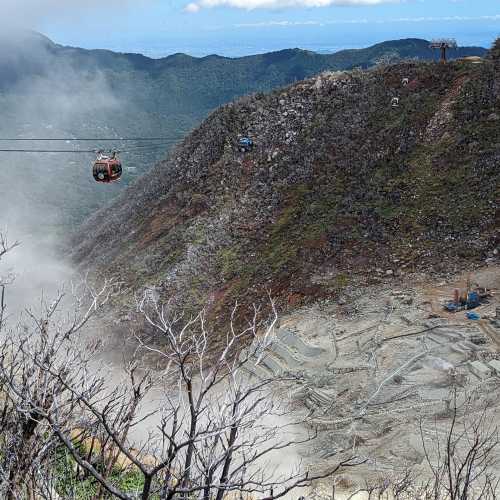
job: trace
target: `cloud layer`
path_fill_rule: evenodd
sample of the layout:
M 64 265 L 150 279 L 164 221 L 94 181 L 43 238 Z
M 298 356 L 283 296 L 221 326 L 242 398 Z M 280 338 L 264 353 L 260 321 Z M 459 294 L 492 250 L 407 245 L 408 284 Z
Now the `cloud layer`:
M 400 3 L 400 0 L 200 0 L 186 5 L 185 12 L 195 13 L 204 8 L 225 7 L 230 7 L 249 10 L 260 9 L 274 9 L 300 7 L 312 8 L 315 7 L 324 7 L 336 5 L 343 6 L 367 6 L 391 3 Z
M 66 19 L 70 20 L 84 12 L 102 8 L 116 6 L 121 8 L 130 3 L 129 0 L 86 0 L 82 2 L 81 0 L 0 0 L 0 26 L 2 30 L 16 30 L 20 28 L 32 28 L 39 22 L 48 19 Z
M 419 23 L 442 22 L 468 22 L 487 21 L 500 22 L 500 14 L 498 15 L 474 16 L 456 16 L 434 17 L 395 18 L 380 20 L 357 19 L 345 20 L 324 20 L 290 21 L 286 20 L 274 21 L 268 21 L 252 23 L 241 23 L 233 25 L 236 28 L 255 28 L 278 27 L 313 26 L 343 25 L 346 24 L 380 24 L 403 23 Z

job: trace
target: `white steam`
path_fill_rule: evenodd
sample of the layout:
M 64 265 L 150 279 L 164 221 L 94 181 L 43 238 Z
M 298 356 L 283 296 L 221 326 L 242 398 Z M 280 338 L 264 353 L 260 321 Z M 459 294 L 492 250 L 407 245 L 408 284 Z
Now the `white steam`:
M 9 287 L 7 298 L 11 311 L 18 311 L 37 302 L 42 294 L 54 294 L 71 275 L 71 265 L 65 261 L 67 237 L 74 230 L 73 221 L 79 221 L 89 199 L 95 202 L 94 185 L 90 168 L 94 155 L 78 154 L 12 153 L 0 152 L 0 232 L 7 232 L 10 241 L 18 240 L 21 245 L 8 254 L 0 264 L 0 274 L 4 274 L 7 269 L 15 274 L 17 280 Z M 120 105 L 104 75 L 95 69 L 73 68 L 70 58 L 61 61 L 52 51 L 52 44 L 41 36 L 23 31 L 4 32 L 0 35 L 0 107 L 2 114 L 0 125 L 0 138 L 22 138 L 73 137 L 79 134 L 92 137 L 104 134 L 96 128 L 106 125 L 107 119 Z M 81 149 L 82 145 L 57 142 L 18 142 L 0 140 L 0 149 Z

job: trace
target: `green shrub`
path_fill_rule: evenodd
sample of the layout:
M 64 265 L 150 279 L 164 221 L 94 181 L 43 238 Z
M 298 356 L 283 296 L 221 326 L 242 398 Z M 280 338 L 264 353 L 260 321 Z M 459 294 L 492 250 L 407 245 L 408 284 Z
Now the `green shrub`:
M 498 38 L 497 38 L 489 52 L 489 57 L 492 59 L 496 60 L 500 60 L 500 37 Z

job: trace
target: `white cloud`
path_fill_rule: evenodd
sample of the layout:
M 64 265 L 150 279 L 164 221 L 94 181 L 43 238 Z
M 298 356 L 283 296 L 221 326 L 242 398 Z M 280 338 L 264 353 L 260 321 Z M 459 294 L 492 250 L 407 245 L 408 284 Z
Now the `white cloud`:
M 313 20 L 307 21 L 290 21 L 286 20 L 278 21 L 268 21 L 252 23 L 245 23 L 235 24 L 234 27 L 239 28 L 255 28 L 276 27 L 313 26 L 322 26 L 348 24 L 379 24 L 402 23 L 444 22 L 458 22 L 481 21 L 489 21 L 500 22 L 500 14 L 496 15 L 476 16 L 458 16 L 436 17 L 397 18 L 381 20 L 356 19 L 346 20 L 327 20 L 317 21 Z
M 104 8 L 118 8 L 123 9 L 132 3 L 132 0 L 87 0 L 83 1 L 79 0 L 0 0 L 0 30 L 24 28 L 31 28 L 37 25 L 39 21 L 58 19 L 62 18 L 71 22 L 77 20 L 82 13 L 97 13 Z
M 284 27 L 307 26 L 324 26 L 326 23 L 319 21 L 266 21 L 268 22 L 247 23 L 235 24 L 234 27 L 239 28 L 250 28 L 273 27 Z
M 402 0 L 199 0 L 196 2 L 191 3 L 186 6 L 185 10 L 189 12 L 196 12 L 203 8 L 226 7 L 230 7 L 249 10 L 260 9 L 275 9 L 295 7 L 304 7 L 309 8 L 320 7 L 324 7 L 336 5 L 343 6 L 367 6 L 391 3 L 400 3 Z M 195 11 L 195 5 L 197 8 Z
M 199 11 L 200 10 L 200 6 L 196 3 L 192 2 L 192 3 L 187 4 L 184 9 L 185 12 L 191 13 L 195 13 Z
M 234 27 L 239 28 L 254 28 L 277 27 L 284 27 L 307 26 L 323 26 L 335 24 L 366 24 L 370 22 L 365 19 L 359 19 L 357 20 L 349 20 L 341 21 L 343 20 L 333 21 L 316 21 L 312 20 L 308 21 L 289 21 L 285 20 L 281 21 L 268 21 L 252 23 L 243 23 L 235 24 Z
M 396 19 L 396 22 L 428 22 L 443 21 L 447 22 L 452 21 L 462 22 L 473 21 L 500 21 L 500 14 L 496 15 L 472 16 L 457 16 L 435 17 L 407 18 Z

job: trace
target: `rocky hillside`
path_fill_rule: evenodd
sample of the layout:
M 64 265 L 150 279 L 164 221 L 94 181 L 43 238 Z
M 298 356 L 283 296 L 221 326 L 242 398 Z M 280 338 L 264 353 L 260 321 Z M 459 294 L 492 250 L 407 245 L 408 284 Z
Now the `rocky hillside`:
M 285 309 L 322 297 L 338 297 L 347 286 L 371 284 L 416 271 L 445 273 L 495 257 L 499 239 L 497 212 L 500 180 L 500 67 L 495 59 L 478 64 L 456 62 L 446 65 L 423 63 L 406 63 L 365 71 L 326 73 L 275 92 L 243 98 L 214 112 L 166 159 L 122 194 L 108 210 L 98 212 L 88 220 L 74 241 L 73 258 L 84 267 L 94 267 L 119 276 L 136 289 L 154 285 L 164 297 L 175 296 L 178 302 L 193 308 L 205 303 L 215 319 L 236 299 L 248 303 L 258 300 L 269 290 Z M 254 138 L 255 149 L 247 154 L 238 151 L 237 142 L 240 135 Z M 391 107 L 392 98 L 399 97 L 399 107 Z

